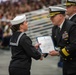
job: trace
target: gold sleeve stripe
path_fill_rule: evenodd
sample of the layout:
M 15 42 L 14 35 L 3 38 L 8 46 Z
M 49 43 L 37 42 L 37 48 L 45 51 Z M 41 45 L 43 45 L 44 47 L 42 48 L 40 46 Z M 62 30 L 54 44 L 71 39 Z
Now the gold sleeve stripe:
M 69 56 L 70 54 L 65 50 L 67 49 L 63 48 L 62 51 L 65 56 Z

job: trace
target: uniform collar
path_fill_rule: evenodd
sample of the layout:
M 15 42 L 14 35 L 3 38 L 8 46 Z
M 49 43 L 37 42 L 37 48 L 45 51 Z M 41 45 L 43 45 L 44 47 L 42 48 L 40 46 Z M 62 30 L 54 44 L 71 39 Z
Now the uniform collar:
M 76 13 L 74 14 L 70 17 L 69 16 L 69 21 L 75 14 L 76 16 Z
M 65 20 L 65 18 L 59 27 L 61 31 L 63 24 Z

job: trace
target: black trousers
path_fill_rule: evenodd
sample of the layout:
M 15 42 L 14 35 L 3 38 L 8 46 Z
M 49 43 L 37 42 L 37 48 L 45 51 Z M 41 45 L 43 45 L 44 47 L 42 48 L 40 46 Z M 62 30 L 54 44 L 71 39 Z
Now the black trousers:
M 9 75 L 30 75 L 30 71 L 26 71 L 25 69 L 17 68 L 9 68 Z
M 76 75 L 76 60 L 70 60 L 72 61 L 68 60 L 67 61 L 63 61 L 63 70 L 62 68 L 63 72 L 63 75 Z

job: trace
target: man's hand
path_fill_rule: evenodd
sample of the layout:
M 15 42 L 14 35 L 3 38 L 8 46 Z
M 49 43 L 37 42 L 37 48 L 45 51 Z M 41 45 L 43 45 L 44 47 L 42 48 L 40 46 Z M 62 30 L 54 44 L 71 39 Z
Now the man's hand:
M 59 54 L 59 52 L 54 50 L 52 51 L 51 52 L 50 50 L 49 55 L 54 56 L 58 56 Z

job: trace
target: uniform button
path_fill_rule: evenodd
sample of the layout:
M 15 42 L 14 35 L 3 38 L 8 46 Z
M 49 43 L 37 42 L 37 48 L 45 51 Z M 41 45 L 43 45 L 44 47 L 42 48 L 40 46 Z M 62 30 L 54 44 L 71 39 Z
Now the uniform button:
M 68 41 L 67 44 L 69 43 Z
M 69 50 L 66 51 L 69 52 Z
M 72 58 L 69 59 L 72 60 Z
M 65 57 L 64 60 L 67 60 Z
M 55 38 L 57 37 L 55 36 L 54 36 Z

